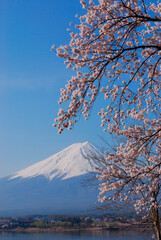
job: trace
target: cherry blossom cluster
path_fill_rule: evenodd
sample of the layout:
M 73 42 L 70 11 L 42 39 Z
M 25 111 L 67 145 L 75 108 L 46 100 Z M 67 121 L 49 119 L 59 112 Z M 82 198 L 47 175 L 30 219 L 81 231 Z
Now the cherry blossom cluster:
M 141 0 L 117 1 L 112 0 L 93 1 L 86 2 L 82 0 L 81 3 L 86 12 L 84 16 L 79 17 L 80 24 L 75 25 L 75 32 L 70 32 L 71 40 L 69 45 L 61 46 L 57 49 L 57 55 L 65 60 L 66 68 L 72 68 L 76 73 L 68 82 L 65 89 L 61 89 L 61 95 L 59 104 L 69 101 L 69 106 L 67 110 L 60 109 L 54 125 L 60 133 L 66 128 L 71 129 L 76 122 L 79 112 L 83 114 L 86 120 L 89 117 L 91 108 L 98 94 L 104 94 L 104 99 L 108 106 L 104 109 L 100 106 L 101 126 L 107 131 L 109 122 L 113 122 L 117 126 L 121 121 L 123 127 L 129 120 L 130 114 L 135 114 L 134 112 L 128 113 L 134 109 L 137 111 L 136 116 L 139 116 L 141 108 L 148 113 L 158 114 L 160 106 L 159 99 L 160 101 L 159 92 L 160 86 L 161 66 L 160 62 L 161 58 L 161 35 L 160 31 L 161 27 L 160 4 L 156 5 L 154 3 L 146 7 Z
M 129 134 L 129 138 L 125 142 L 120 144 L 114 152 L 108 153 L 103 153 L 103 158 L 101 161 L 101 165 L 96 168 L 98 172 L 97 178 L 98 178 L 100 182 L 99 186 L 100 192 L 98 198 L 101 203 L 106 202 L 112 202 L 112 204 L 120 202 L 129 202 L 129 200 L 132 202 L 135 209 L 138 214 L 142 211 L 148 214 L 153 210 L 161 208 L 160 204 L 161 198 L 159 192 L 161 185 L 161 143 L 158 138 L 154 145 L 152 142 L 148 145 L 143 143 L 141 149 L 138 145 L 136 134 L 140 135 L 135 130 L 135 126 L 128 130 Z M 100 164 L 100 160 L 96 158 Z

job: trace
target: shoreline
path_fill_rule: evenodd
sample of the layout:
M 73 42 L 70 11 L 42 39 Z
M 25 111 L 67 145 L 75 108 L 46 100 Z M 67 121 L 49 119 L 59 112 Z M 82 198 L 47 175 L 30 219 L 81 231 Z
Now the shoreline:
M 107 231 L 143 231 L 150 231 L 152 230 L 151 227 L 146 228 L 145 226 L 121 226 L 123 227 L 117 226 L 113 227 L 98 227 L 80 228 L 65 228 L 61 227 L 49 228 L 24 228 L 6 229 L 0 229 L 0 233 L 5 232 L 25 233 L 48 233 L 52 232 L 55 233 L 72 232 L 86 232 Z

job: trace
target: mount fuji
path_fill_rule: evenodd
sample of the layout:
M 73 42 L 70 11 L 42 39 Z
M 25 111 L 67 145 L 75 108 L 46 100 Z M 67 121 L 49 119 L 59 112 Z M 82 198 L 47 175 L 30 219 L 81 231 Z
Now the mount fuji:
M 70 146 L 58 153 L 44 160 L 30 166 L 8 177 L 0 179 L 0 215 L 4 216 L 38 214 L 77 214 L 90 212 L 94 208 L 97 201 L 98 190 L 96 186 L 90 185 L 87 180 L 90 172 L 94 172 L 95 162 L 84 157 L 91 152 L 98 154 L 99 151 L 91 144 L 87 142 L 84 143 L 77 143 Z

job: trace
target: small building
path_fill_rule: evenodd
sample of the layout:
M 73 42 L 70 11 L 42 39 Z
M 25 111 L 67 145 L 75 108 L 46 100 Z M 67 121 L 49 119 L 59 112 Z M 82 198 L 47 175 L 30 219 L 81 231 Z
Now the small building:
M 33 222 L 33 220 L 19 220 L 18 223 L 19 223 L 19 227 L 23 227 L 26 228 L 30 227 L 30 226 Z

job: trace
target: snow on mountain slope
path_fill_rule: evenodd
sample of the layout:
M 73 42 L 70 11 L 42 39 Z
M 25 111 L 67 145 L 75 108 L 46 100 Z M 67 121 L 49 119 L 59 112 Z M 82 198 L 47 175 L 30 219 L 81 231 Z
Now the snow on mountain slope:
M 77 143 L 72 145 L 52 156 L 44 160 L 30 166 L 29 167 L 15 173 L 10 179 L 14 179 L 19 177 L 24 178 L 31 178 L 36 177 L 42 175 L 51 180 L 54 178 L 61 178 L 62 180 L 82 175 L 94 170 L 95 163 L 93 161 L 89 161 L 88 159 L 83 156 L 85 156 L 91 152 L 91 151 L 97 153 L 98 151 L 93 145 L 87 142 L 83 142 L 85 143 Z

